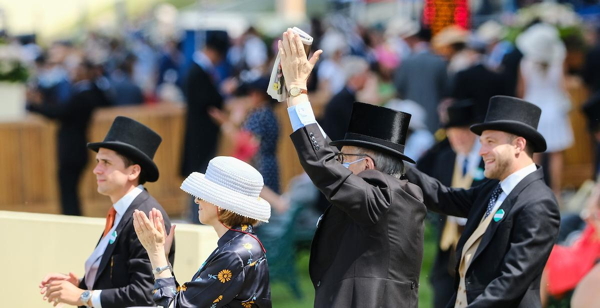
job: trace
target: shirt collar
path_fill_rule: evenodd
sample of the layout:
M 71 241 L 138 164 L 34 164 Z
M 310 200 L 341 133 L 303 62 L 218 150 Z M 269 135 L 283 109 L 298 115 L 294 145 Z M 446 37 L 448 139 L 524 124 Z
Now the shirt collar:
M 196 51 L 193 55 L 193 60 L 206 71 L 210 72 L 214 69 L 214 65 L 213 64 L 207 56 L 201 51 Z
M 220 247 L 230 241 L 234 238 L 239 235 L 243 235 L 243 233 L 255 234 L 252 226 L 250 225 L 245 225 L 244 223 L 244 225 L 232 227 L 219 239 L 217 244 Z
M 508 196 L 512 190 L 527 176 L 532 173 L 536 171 L 537 169 L 536 165 L 533 163 L 513 173 L 506 178 L 500 182 L 503 192 Z
M 124 196 L 116 202 L 113 206 L 118 214 L 119 215 L 123 215 L 133 201 L 144 189 L 143 185 L 138 185 L 138 186 L 134 188 L 130 191 Z
M 480 162 L 481 156 L 480 158 L 479 152 L 481 145 L 478 139 L 475 139 L 475 142 L 474 142 L 470 152 L 466 155 L 457 153 L 456 156 L 456 161 L 460 164 L 461 168 L 464 161 L 466 157 L 468 159 L 468 163 L 467 170 L 470 172 L 475 169 L 478 168 Z

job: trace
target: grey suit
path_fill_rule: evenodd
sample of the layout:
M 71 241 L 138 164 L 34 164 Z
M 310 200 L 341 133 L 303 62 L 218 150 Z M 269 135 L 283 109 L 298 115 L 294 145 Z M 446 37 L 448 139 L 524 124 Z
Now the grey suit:
M 421 189 L 405 180 L 400 180 L 375 170 L 367 170 L 355 175 L 335 160 L 336 148 L 329 145 L 329 139 L 323 137 L 317 125 L 311 124 L 294 132 L 291 137 L 299 156 L 302 166 L 313 182 L 331 203 L 320 221 L 312 244 L 310 262 L 310 276 L 315 288 L 315 307 L 418 307 L 418 288 L 423 249 L 423 221 L 426 215 L 426 209 L 422 201 Z
M 440 57 L 428 51 L 412 55 L 402 62 L 400 66 L 395 73 L 394 81 L 399 97 L 414 101 L 419 104 L 426 110 L 427 114 L 426 124 L 429 130 L 433 133 L 439 128 L 439 119 L 437 109 L 440 102 L 448 93 L 449 89 L 448 82 L 448 78 L 445 61 Z

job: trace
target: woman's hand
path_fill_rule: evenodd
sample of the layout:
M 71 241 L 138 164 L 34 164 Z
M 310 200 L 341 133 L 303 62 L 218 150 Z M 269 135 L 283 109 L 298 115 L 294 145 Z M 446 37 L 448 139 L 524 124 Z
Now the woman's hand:
M 134 228 L 139 240 L 150 256 L 151 255 L 164 255 L 165 251 L 166 237 L 164 223 L 162 215 L 159 211 L 153 208 L 150 213 L 150 217 L 149 219 L 143 211 L 135 210 L 133 215 L 134 221 Z
M 319 50 L 315 51 L 310 59 L 308 59 L 302 42 L 299 36 L 289 29 L 283 33 L 283 40 L 278 42 L 281 64 L 282 69 L 287 89 L 291 89 L 293 86 L 306 89 L 307 84 L 307 80 L 311 73 L 323 50 Z

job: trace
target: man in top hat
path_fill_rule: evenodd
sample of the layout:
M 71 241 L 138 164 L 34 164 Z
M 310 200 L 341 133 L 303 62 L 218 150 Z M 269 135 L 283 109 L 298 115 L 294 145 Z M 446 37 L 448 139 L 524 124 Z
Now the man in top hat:
M 219 134 L 219 126 L 211 120 L 209 113 L 210 108 L 222 109 L 223 99 L 218 87 L 220 79 L 216 66 L 225 58 L 229 43 L 229 39 L 226 32 L 220 31 L 207 31 L 204 48 L 194 53 L 193 60 L 187 75 L 183 88 L 183 92 L 186 98 L 187 107 L 184 138 L 182 155 L 181 176 L 185 177 L 194 172 L 205 172 L 209 161 L 216 155 Z M 199 223 L 196 213 L 197 206 L 190 197 L 189 210 L 189 219 L 195 223 Z
M 423 232 L 426 209 L 422 202 L 421 190 L 403 178 L 404 161 L 414 162 L 403 154 L 405 140 L 410 118 L 409 114 L 363 103 L 354 103 L 348 129 L 343 139 L 332 142 L 316 123 L 306 92 L 306 81 L 321 51 L 317 51 L 308 61 L 300 40 L 293 32 L 287 31 L 279 47 L 282 68 L 289 94 L 288 111 L 294 132 L 291 136 L 303 168 L 316 186 L 327 198 L 331 204 L 319 220 L 317 230 L 313 240 L 309 267 L 311 279 L 315 288 L 315 307 L 418 307 L 418 288 L 423 249 Z
M 560 217 L 557 202 L 550 188 L 543 182 L 543 169 L 533 163 L 532 157 L 534 152 L 546 151 L 546 141 L 536 129 L 541 112 L 541 108 L 520 99 L 504 96 L 491 97 L 489 109 L 484 122 L 470 126 L 471 131 L 480 136 L 481 147 L 479 152 L 485 163 L 484 175 L 491 180 L 470 189 L 450 188 L 413 168 L 407 170 L 407 178 L 423 189 L 425 203 L 429 209 L 443 214 L 467 218 L 463 233 L 457 245 L 456 254 L 455 296 L 448 302 L 448 307 L 541 307 L 539 290 L 541 274 L 557 236 Z
M 174 258 L 173 231 L 168 217 L 162 206 L 142 187 L 145 182 L 155 182 L 159 177 L 159 171 L 153 160 L 154 154 L 162 140 L 160 136 L 148 127 L 129 118 L 119 116 L 115 120 L 103 142 L 88 143 L 87 147 L 96 152 L 97 164 L 93 171 L 97 178 L 98 192 L 109 197 L 113 204 L 108 213 L 105 228 L 95 249 L 85 263 L 85 276 L 80 280 L 73 274 L 48 274 L 40 284 L 41 292 L 49 302 L 98 308 L 117 308 L 135 306 L 147 306 L 154 305 L 151 292 L 154 284 L 153 272 L 147 253 L 137 238 L 133 224 L 133 210 L 143 211 L 147 214 L 154 208 L 162 212 L 167 230 L 171 230 L 166 251 L 170 252 L 168 258 L 172 265 Z
M 485 179 L 483 172 L 484 163 L 479 154 L 481 145 L 478 140 L 478 136 L 469 130 L 469 126 L 475 124 L 474 107 L 470 100 L 456 101 L 447 109 L 448 121 L 444 126 L 447 138 L 436 145 L 417 162 L 417 169 L 438 180 L 445 186 L 467 189 L 481 184 Z M 444 308 L 453 295 L 455 275 L 454 266 L 456 262 L 456 246 L 466 222 L 465 218 L 441 215 L 434 215 L 435 219 L 434 224 L 438 230 L 439 240 L 435 260 L 430 273 L 430 281 L 434 290 L 434 308 Z

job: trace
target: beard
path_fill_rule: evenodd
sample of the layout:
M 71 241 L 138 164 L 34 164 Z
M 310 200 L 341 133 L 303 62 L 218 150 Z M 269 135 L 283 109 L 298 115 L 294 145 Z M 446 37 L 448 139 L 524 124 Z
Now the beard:
M 489 179 L 495 179 L 499 180 L 503 178 L 503 175 L 509 168 L 511 162 L 510 159 L 511 158 L 500 156 L 501 155 L 497 156 L 493 167 L 490 169 L 487 168 L 487 164 L 484 172 L 484 176 Z

